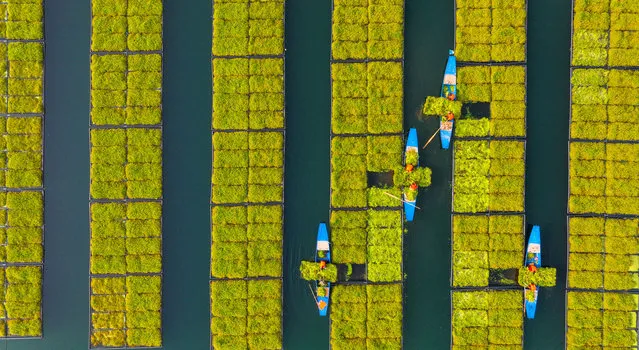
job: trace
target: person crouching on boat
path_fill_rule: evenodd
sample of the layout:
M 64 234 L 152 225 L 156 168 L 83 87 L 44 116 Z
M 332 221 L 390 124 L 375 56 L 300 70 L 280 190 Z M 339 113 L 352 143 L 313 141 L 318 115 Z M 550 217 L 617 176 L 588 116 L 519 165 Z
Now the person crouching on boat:
M 453 93 L 448 93 L 447 95 L 447 99 L 451 101 L 454 101 L 456 97 L 457 96 Z
M 322 270 L 326 268 L 326 261 L 322 260 L 321 262 L 320 260 L 320 269 Z
M 417 191 L 418 187 L 418 186 L 414 181 L 412 184 L 411 182 L 410 189 L 413 191 Z
M 409 173 L 411 173 L 413 171 L 414 167 L 412 164 L 407 164 L 405 168 L 405 170 Z
M 529 290 L 534 293 L 536 290 L 536 286 L 535 284 L 531 284 L 529 287 Z
M 449 121 L 453 120 L 454 118 L 454 113 L 449 111 L 446 117 L 446 120 Z
M 536 273 L 537 271 L 537 266 L 536 268 L 535 264 L 531 263 L 528 266 L 528 270 L 531 272 Z

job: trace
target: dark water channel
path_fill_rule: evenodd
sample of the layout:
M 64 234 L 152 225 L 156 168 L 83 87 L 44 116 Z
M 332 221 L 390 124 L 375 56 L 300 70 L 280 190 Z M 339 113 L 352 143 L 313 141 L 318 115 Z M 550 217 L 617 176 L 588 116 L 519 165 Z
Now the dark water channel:
M 164 350 L 205 349 L 209 346 L 209 220 L 211 84 L 210 63 L 211 27 L 211 0 L 188 1 L 165 0 L 164 41 L 164 279 L 163 320 Z M 89 233 L 88 224 L 88 148 L 90 7 L 88 0 L 46 0 L 45 223 L 45 263 L 43 307 L 44 340 L 0 341 L 0 348 L 15 350 L 79 350 L 87 348 L 89 327 L 88 272 Z M 286 349 L 328 349 L 328 320 L 318 317 L 307 286 L 298 277 L 299 260 L 312 258 L 317 222 L 328 220 L 329 206 L 330 53 L 331 1 L 288 0 L 286 18 L 286 105 L 287 111 L 285 197 L 284 276 L 284 345 Z M 540 0 L 529 3 L 528 58 L 528 125 L 526 203 L 528 222 L 542 225 L 545 265 L 559 268 L 558 287 L 544 290 L 536 321 L 526 322 L 525 349 L 563 349 L 564 333 L 565 246 L 570 22 L 570 3 Z M 421 161 L 433 170 L 433 184 L 420 193 L 416 221 L 406 226 L 404 265 L 405 272 L 404 343 L 406 349 L 448 349 L 450 342 L 450 251 L 451 151 L 441 151 L 436 143 L 420 153 Z M 435 121 L 424 123 L 416 118 L 425 95 L 438 95 L 447 51 L 454 44 L 454 1 L 406 0 L 405 61 L 405 128 L 417 127 L 420 140 L 426 140 L 436 128 Z

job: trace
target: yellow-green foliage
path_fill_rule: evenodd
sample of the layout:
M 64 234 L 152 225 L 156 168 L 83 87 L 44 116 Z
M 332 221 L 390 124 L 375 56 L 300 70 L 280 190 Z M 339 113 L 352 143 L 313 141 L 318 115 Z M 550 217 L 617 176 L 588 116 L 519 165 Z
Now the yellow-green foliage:
M 520 141 L 461 141 L 455 142 L 454 151 L 455 166 L 454 167 L 453 208 L 455 212 L 468 213 L 492 211 L 511 212 L 522 212 L 524 204 L 524 143 Z
M 638 302 L 638 296 L 633 294 L 569 291 L 567 295 L 567 324 L 566 343 L 568 348 L 589 348 L 610 347 L 628 348 L 637 346 L 636 315 Z
M 162 47 L 162 14 L 163 8 L 161 0 L 92 0 L 92 27 L 91 50 L 95 52 L 99 51 L 110 52 L 137 51 L 160 51 Z
M 280 55 L 284 53 L 284 0 L 264 0 L 260 1 L 244 0 L 237 1 L 216 1 L 213 11 L 213 55 L 218 56 L 275 55 Z
M 399 59 L 403 58 L 404 3 L 400 1 L 387 1 L 383 2 L 367 1 L 334 1 L 332 16 L 332 57 L 337 60 L 352 59 L 380 59 L 384 60 Z
M 367 344 L 374 348 L 385 348 L 392 349 L 401 348 L 402 326 L 402 284 L 388 284 L 386 285 L 341 285 L 334 287 L 331 303 L 331 319 L 330 340 L 332 349 L 365 349 Z
M 572 142 L 570 146 L 570 157 L 569 168 L 571 176 L 570 183 L 569 212 L 574 213 L 622 214 L 639 215 L 639 204 L 635 199 L 639 194 L 639 174 L 638 170 L 639 164 L 639 145 L 635 144 Z
M 454 291 L 452 295 L 452 348 L 463 347 L 473 348 L 509 346 L 514 348 L 522 347 L 523 335 L 523 296 L 521 291 L 491 291 Z
M 522 62 L 526 60 L 526 29 L 527 17 L 525 0 L 475 1 L 457 1 L 456 18 L 456 51 L 459 61 L 482 62 Z
M 229 348 L 234 349 L 262 348 L 271 349 L 278 349 L 282 348 L 281 330 L 282 316 L 281 294 L 282 284 L 280 280 L 231 280 L 229 281 L 214 281 L 210 283 L 211 293 L 211 323 L 212 343 L 214 348 L 219 349 Z
M 574 3 L 572 64 L 576 66 L 635 66 L 639 65 L 637 58 L 639 51 L 639 40 L 637 34 L 639 30 L 639 13 L 636 9 L 636 2 L 632 1 L 603 0 L 599 1 L 579 0 Z
M 92 277 L 91 282 L 91 347 L 97 347 L 158 347 L 162 345 L 161 324 L 161 276 L 124 276 L 122 277 Z
M 453 215 L 453 276 L 452 285 L 456 287 L 477 287 L 488 286 L 489 269 L 513 269 L 522 265 L 523 257 L 524 234 L 523 229 L 523 215 L 493 215 L 487 216 Z
M 636 238 L 639 234 L 639 219 L 621 219 L 590 217 L 572 217 L 569 221 L 570 242 L 568 281 L 568 285 L 573 288 L 617 290 L 631 290 L 639 288 L 639 279 L 637 275 L 639 271 L 639 242 Z
M 475 116 L 471 119 L 466 118 L 463 110 L 461 119 L 456 120 L 456 135 L 461 137 L 468 136 L 483 137 L 487 136 L 502 137 L 526 137 L 525 125 L 526 107 L 526 69 L 522 66 L 466 66 L 458 68 L 458 91 L 459 99 L 463 102 L 485 102 L 490 103 L 490 119 L 475 119 L 479 117 L 488 117 L 483 115 Z

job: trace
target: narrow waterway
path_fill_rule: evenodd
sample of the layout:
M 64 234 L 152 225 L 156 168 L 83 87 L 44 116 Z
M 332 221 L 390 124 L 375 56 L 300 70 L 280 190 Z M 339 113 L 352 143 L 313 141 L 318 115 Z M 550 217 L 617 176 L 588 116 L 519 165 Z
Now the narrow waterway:
M 528 44 L 527 129 L 528 137 L 526 158 L 526 199 L 527 223 L 540 225 L 541 231 L 543 266 L 556 267 L 558 271 L 556 288 L 542 288 L 535 320 L 526 320 L 525 325 L 525 349 L 563 349 L 565 336 L 565 288 L 566 266 L 566 229 L 568 162 L 568 119 L 570 104 L 569 89 L 570 35 L 571 3 L 547 0 L 529 1 Z
M 426 345 L 433 349 L 447 349 L 450 345 L 450 232 L 452 161 L 452 149 L 447 151 L 441 150 L 438 137 L 424 150 L 420 150 L 420 165 L 430 167 L 433 171 L 431 187 L 420 191 L 417 205 L 422 209 L 416 212 L 414 223 L 405 224 L 408 231 L 404 239 L 404 270 L 407 274 L 404 286 L 404 349 L 424 349 Z M 420 143 L 426 142 L 438 127 L 437 119 L 423 122 L 418 119 L 425 97 L 429 95 L 439 95 L 445 65 L 449 49 L 453 49 L 454 35 L 454 1 L 445 1 L 406 0 L 405 23 L 405 41 L 404 100 L 405 130 L 416 126 Z
M 164 29 L 163 134 L 164 138 L 163 153 L 164 196 L 163 231 L 163 258 L 164 270 L 163 293 L 163 349 L 169 350 L 196 349 L 208 349 L 210 340 L 209 281 L 210 251 L 210 224 L 211 134 L 210 130 L 212 107 L 211 41 L 212 35 L 211 12 L 211 0 L 184 1 L 174 0 L 164 0 Z
M 318 222 L 328 222 L 330 177 L 330 122 L 331 110 L 330 73 L 331 9 L 330 1 L 308 1 L 288 1 L 286 7 L 285 45 L 286 49 L 285 83 L 286 93 L 285 215 L 284 226 L 284 288 L 284 335 L 283 344 L 285 349 L 329 349 L 328 317 L 320 317 L 307 283 L 299 278 L 299 260 L 313 259 Z

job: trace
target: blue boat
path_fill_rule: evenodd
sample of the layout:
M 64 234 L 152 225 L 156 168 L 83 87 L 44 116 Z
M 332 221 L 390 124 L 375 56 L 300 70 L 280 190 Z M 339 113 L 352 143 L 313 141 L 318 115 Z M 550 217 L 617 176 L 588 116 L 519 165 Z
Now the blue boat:
M 537 268 L 541 268 L 541 253 L 540 230 L 539 226 L 535 225 L 532 230 L 528 242 L 526 252 L 525 266 L 532 264 Z M 534 319 L 538 300 L 539 287 L 536 287 L 534 292 L 527 288 L 524 289 L 525 295 L 525 311 L 527 319 Z
M 454 100 L 457 100 L 456 79 L 456 58 L 453 50 L 449 50 L 449 55 L 445 69 L 441 93 L 441 97 L 448 98 L 449 94 L 454 94 Z M 445 116 L 442 116 L 440 120 L 440 133 L 441 145 L 444 150 L 448 149 L 449 147 L 453 132 L 454 120 L 448 121 Z
M 411 153 L 410 158 L 415 159 L 415 155 L 417 160 L 409 162 L 415 167 L 419 166 L 419 154 L 417 132 L 415 128 L 410 128 L 408 137 L 405 148 L 404 161 L 405 165 L 408 165 L 407 158 L 408 160 Z M 409 188 L 405 188 L 403 194 L 404 206 L 404 210 L 406 218 L 406 221 L 410 222 L 413 221 L 415 211 L 416 207 L 417 195 L 417 189 L 414 190 Z
M 318 228 L 316 249 L 315 262 L 325 261 L 327 263 L 331 263 L 329 237 L 327 228 L 325 223 L 320 223 Z M 315 281 L 316 301 L 320 316 L 327 316 L 330 298 L 330 282 L 326 281 Z

